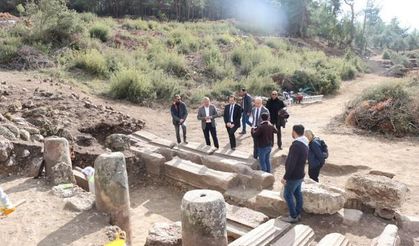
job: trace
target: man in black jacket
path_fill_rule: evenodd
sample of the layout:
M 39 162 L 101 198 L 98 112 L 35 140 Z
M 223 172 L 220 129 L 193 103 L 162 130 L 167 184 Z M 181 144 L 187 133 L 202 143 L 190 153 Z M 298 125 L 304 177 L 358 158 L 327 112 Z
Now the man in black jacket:
M 252 110 L 252 97 L 248 94 L 246 89 L 244 88 L 242 88 L 240 92 L 240 96 L 242 97 L 242 111 L 243 109 L 242 118 L 242 132 L 241 130 L 240 134 L 245 134 L 246 132 L 246 125 L 249 124 L 250 126 L 249 118 L 251 114 Z
M 277 145 L 279 149 L 282 149 L 281 130 L 281 123 L 278 115 L 280 111 L 286 107 L 283 101 L 278 98 L 278 92 L 276 91 L 272 91 L 271 96 L 271 98 L 267 101 L 266 108 L 269 110 L 270 114 L 270 121 L 277 129 Z
M 236 146 L 236 142 L 235 133 L 240 126 L 240 121 L 241 117 L 242 109 L 237 103 L 236 105 L 236 100 L 234 95 L 230 95 L 228 99 L 229 104 L 226 105 L 224 109 L 224 120 L 229 137 L 231 149 L 235 150 Z
M 301 185 L 305 175 L 305 171 L 304 170 L 307 159 L 308 153 L 308 139 L 304 135 L 304 126 L 300 125 L 294 125 L 293 128 L 292 136 L 295 140 L 290 147 L 288 156 L 286 160 L 285 167 L 285 173 L 283 178 L 281 181 L 284 185 L 284 198 L 286 201 L 289 211 L 289 216 L 280 218 L 284 221 L 291 223 L 296 223 L 300 218 L 303 205 L 303 199 L 301 191 Z
M 261 116 L 262 122 L 258 128 L 252 128 L 252 135 L 256 142 L 260 165 L 262 171 L 270 173 L 271 171 L 270 154 L 272 149 L 273 139 L 273 134 L 277 132 L 277 128 L 269 122 L 269 113 L 264 112 Z
M 187 108 L 185 103 L 181 101 L 181 99 L 180 95 L 175 95 L 174 97 L 174 101 L 171 107 L 171 110 L 172 122 L 175 127 L 177 142 L 177 143 L 181 143 L 180 130 L 179 128 L 182 127 L 184 144 L 187 144 L 186 135 L 186 128 L 185 121 L 188 115 Z

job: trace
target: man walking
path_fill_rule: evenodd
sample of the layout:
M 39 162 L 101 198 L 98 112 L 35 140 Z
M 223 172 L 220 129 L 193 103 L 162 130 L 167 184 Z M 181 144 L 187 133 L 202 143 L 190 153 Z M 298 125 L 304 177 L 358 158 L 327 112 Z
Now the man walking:
M 281 128 L 281 124 L 279 116 L 279 112 L 286 107 L 283 101 L 279 99 L 277 91 L 272 91 L 271 96 L 271 98 L 267 101 L 266 108 L 269 110 L 270 114 L 270 122 L 277 127 L 277 145 L 280 150 L 282 149 Z
M 305 174 L 304 170 L 308 155 L 308 139 L 304 135 L 304 126 L 300 125 L 294 125 L 293 128 L 292 136 L 295 140 L 290 147 L 288 156 L 286 160 L 285 167 L 285 173 L 281 181 L 284 186 L 284 197 L 286 201 L 288 207 L 289 213 L 289 217 L 280 217 L 283 221 L 291 223 L 296 223 L 301 217 L 301 213 L 303 206 L 303 199 L 301 191 L 301 185 L 304 178 Z
M 252 128 L 258 128 L 260 125 L 262 121 L 261 116 L 263 113 L 267 113 L 269 116 L 269 112 L 267 108 L 263 106 L 262 102 L 263 102 L 261 97 L 256 97 L 255 100 L 255 105 L 251 113 L 253 119 L 252 124 Z M 256 160 L 258 158 L 257 147 L 258 147 L 256 141 L 254 137 L 253 136 L 254 148 L 253 155 Z
M 260 165 L 261 170 L 269 173 L 271 172 L 270 155 L 272 149 L 273 141 L 273 134 L 277 132 L 277 129 L 269 121 L 269 114 L 264 112 L 261 116 L 262 122 L 258 128 L 252 128 L 252 135 L 257 143 L 257 149 L 259 157 Z
M 252 97 L 248 94 L 246 89 L 244 88 L 242 88 L 240 92 L 240 96 L 242 97 L 242 111 L 243 109 L 242 116 L 242 132 L 241 130 L 240 134 L 246 134 L 246 125 L 249 124 L 250 126 L 249 120 L 250 114 L 251 116 L 252 106 Z
M 218 117 L 217 111 L 215 106 L 210 103 L 210 99 L 208 97 L 204 97 L 203 101 L 203 105 L 198 109 L 198 112 L 197 119 L 201 121 L 201 124 L 203 131 L 206 143 L 206 145 L 211 146 L 210 136 L 210 132 L 214 143 L 215 148 L 219 149 L 219 145 L 216 131 L 216 127 L 215 118 Z
M 224 120 L 229 137 L 231 149 L 235 150 L 236 146 L 236 142 L 235 133 L 240 126 L 240 121 L 241 117 L 242 109 L 237 103 L 236 105 L 236 100 L 234 95 L 230 95 L 228 99 L 229 104 L 225 106 L 224 111 Z
M 181 99 L 180 95 L 175 95 L 174 97 L 174 101 L 171 107 L 171 110 L 172 122 L 175 127 L 177 142 L 179 144 L 181 143 L 180 130 L 179 128 L 182 127 L 183 135 L 183 140 L 185 144 L 187 144 L 186 135 L 186 126 L 185 122 L 188 115 L 187 108 L 185 103 L 181 101 Z

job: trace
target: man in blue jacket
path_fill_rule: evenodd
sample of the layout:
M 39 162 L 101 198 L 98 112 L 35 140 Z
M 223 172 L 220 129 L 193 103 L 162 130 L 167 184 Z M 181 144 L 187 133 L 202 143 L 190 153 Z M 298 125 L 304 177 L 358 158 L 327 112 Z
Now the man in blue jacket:
M 289 217 L 280 217 L 284 222 L 294 223 L 298 222 L 301 217 L 301 213 L 303 206 L 303 199 L 301 191 L 301 185 L 303 181 L 305 174 L 304 168 L 307 160 L 308 152 L 308 139 L 304 135 L 304 126 L 300 125 L 294 125 L 293 128 L 292 136 L 295 140 L 290 147 L 288 156 L 287 157 L 285 165 L 285 173 L 281 181 L 284 186 L 284 198 L 286 201 L 289 211 Z
M 248 94 L 246 89 L 244 88 L 242 88 L 240 92 L 240 96 L 242 97 L 242 104 L 241 106 L 243 111 L 242 114 L 242 132 L 241 130 L 240 134 L 246 134 L 246 125 L 249 124 L 250 126 L 249 119 L 249 118 L 252 112 L 252 97 Z
M 171 107 L 171 110 L 172 122 L 175 127 L 177 142 L 179 144 L 181 143 L 180 130 L 179 128 L 182 127 L 184 144 L 187 144 L 186 135 L 186 126 L 185 122 L 188 115 L 188 113 L 187 108 L 185 103 L 181 101 L 181 99 L 180 95 L 175 95 L 174 97 L 174 101 Z

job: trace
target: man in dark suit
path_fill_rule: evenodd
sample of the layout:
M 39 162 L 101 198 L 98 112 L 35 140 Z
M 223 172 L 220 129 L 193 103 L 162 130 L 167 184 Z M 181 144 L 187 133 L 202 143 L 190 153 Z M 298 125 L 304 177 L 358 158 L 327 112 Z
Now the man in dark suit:
M 252 97 L 248 94 L 246 89 L 244 88 L 242 88 L 240 92 L 240 96 L 242 97 L 242 112 L 243 110 L 242 117 L 242 132 L 241 130 L 240 134 L 245 134 L 246 132 L 246 125 L 249 124 L 250 126 L 249 118 L 251 114 L 252 110 Z
M 258 128 L 263 120 L 262 121 L 261 115 L 264 114 L 264 113 L 269 115 L 269 110 L 264 106 L 263 105 L 263 101 L 261 97 L 256 97 L 254 103 L 256 104 L 255 105 L 251 112 L 252 118 L 253 118 L 252 123 L 252 129 Z M 254 146 L 254 153 L 253 155 L 256 160 L 258 157 L 257 147 L 257 142 L 255 138 L 253 136 Z
M 279 117 L 279 112 L 286 107 L 284 103 L 278 96 L 278 92 L 276 91 L 272 91 L 271 96 L 271 98 L 267 101 L 266 108 L 269 110 L 270 114 L 270 121 L 277 129 L 277 145 L 280 150 L 282 149 L 281 128 L 281 120 Z
M 187 108 L 185 103 L 181 101 L 181 99 L 180 95 L 175 95 L 173 105 L 172 103 L 171 110 L 172 122 L 175 127 L 177 142 L 177 143 L 181 143 L 180 130 L 179 128 L 182 127 L 184 144 L 187 144 L 186 135 L 186 128 L 185 121 L 188 115 Z
M 224 111 L 224 120 L 229 137 L 230 141 L 230 145 L 232 150 L 235 150 L 236 146 L 236 142 L 235 133 L 240 126 L 240 121 L 241 117 L 242 109 L 237 103 L 236 105 L 236 100 L 234 95 L 230 95 L 228 101 L 229 99 L 229 104 L 225 106 Z
M 217 110 L 215 106 L 210 103 L 210 99 L 208 97 L 204 97 L 203 101 L 203 105 L 198 109 L 198 112 L 197 119 L 201 121 L 201 125 L 204 135 L 206 143 L 209 147 L 211 145 L 210 138 L 210 132 L 213 139 L 214 144 L 215 148 L 219 149 L 219 145 L 216 130 L 216 124 L 215 120 L 218 116 Z

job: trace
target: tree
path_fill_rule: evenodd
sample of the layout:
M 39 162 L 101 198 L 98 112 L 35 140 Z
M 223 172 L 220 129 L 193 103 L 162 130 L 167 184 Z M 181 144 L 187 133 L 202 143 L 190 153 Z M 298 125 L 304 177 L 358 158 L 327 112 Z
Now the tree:
M 350 36 L 347 42 L 347 46 L 348 45 L 351 47 L 353 47 L 353 43 L 355 35 L 355 16 L 356 18 L 355 11 L 355 0 L 344 0 L 345 4 L 347 4 L 350 8 Z

